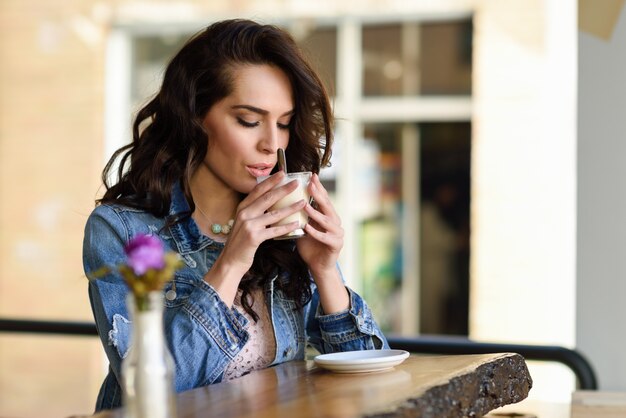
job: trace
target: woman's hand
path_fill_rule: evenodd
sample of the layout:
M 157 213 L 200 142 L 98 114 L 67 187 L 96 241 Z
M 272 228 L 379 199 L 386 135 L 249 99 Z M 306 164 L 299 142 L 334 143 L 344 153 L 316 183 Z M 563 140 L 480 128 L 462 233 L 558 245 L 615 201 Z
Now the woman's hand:
M 260 183 L 238 204 L 235 220 L 227 241 L 222 252 L 211 269 L 205 277 L 206 281 L 213 286 L 227 304 L 231 305 L 242 277 L 250 268 L 259 245 L 266 240 L 271 239 L 291 232 L 299 227 L 297 221 L 284 225 L 272 226 L 282 219 L 300 210 L 305 206 L 306 202 L 302 200 L 282 209 L 274 210 L 269 210 L 272 205 L 295 190 L 297 186 L 297 180 L 278 187 L 285 175 L 281 171 Z
M 307 235 L 297 240 L 297 248 L 302 258 L 307 264 L 320 293 L 320 300 L 325 313 L 330 314 L 347 308 L 349 304 L 349 298 L 337 269 L 337 263 L 344 240 L 344 233 L 340 219 L 334 208 L 326 190 L 321 183 L 317 174 L 314 174 L 309 185 L 309 193 L 315 202 L 316 208 L 307 203 L 305 210 L 309 216 L 309 222 L 304 228 Z
M 297 249 L 313 274 L 318 273 L 323 274 L 336 269 L 336 264 L 343 245 L 344 232 L 339 217 L 334 208 L 326 190 L 321 183 L 317 174 L 313 174 L 309 187 L 309 193 L 315 202 L 316 208 L 307 203 L 305 209 L 310 219 L 304 230 L 308 234 L 297 240 Z

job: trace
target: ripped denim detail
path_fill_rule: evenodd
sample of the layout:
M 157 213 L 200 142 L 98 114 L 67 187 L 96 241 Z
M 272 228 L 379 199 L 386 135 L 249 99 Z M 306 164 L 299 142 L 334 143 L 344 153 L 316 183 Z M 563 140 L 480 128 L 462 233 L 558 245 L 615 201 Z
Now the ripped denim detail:
M 119 355 L 122 359 L 127 356 L 129 349 L 130 331 L 132 322 L 120 314 L 115 314 L 113 317 L 112 329 L 108 332 L 108 344 L 116 348 Z

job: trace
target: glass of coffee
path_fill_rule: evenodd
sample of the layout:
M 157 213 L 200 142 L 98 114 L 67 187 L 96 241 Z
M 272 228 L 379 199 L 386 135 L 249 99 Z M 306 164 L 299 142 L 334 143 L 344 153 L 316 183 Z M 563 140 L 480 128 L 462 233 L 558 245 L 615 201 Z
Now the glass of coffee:
M 269 210 L 278 210 L 286 207 L 301 200 L 309 201 L 310 197 L 308 191 L 308 187 L 312 174 L 311 172 L 296 172 L 292 173 L 286 173 L 282 181 L 275 187 L 279 187 L 292 181 L 297 179 L 298 186 L 295 190 L 275 203 Z M 284 218 L 272 226 L 276 226 L 288 224 L 297 221 L 299 222 L 299 228 L 285 235 L 273 238 L 277 240 L 294 239 L 305 235 L 304 227 L 308 222 L 308 216 L 304 209 L 303 209 Z M 267 176 L 256 178 L 259 183 L 268 178 Z

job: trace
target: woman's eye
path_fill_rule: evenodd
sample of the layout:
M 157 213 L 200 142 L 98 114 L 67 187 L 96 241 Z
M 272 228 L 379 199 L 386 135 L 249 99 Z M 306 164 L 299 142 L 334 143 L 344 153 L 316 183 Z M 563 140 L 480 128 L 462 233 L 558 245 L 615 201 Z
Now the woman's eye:
M 259 126 L 259 122 L 258 121 L 254 122 L 249 122 L 243 119 L 238 117 L 237 120 L 237 122 L 241 125 L 245 127 L 250 127 L 250 128 L 254 127 Z
M 290 126 L 290 125 L 288 122 L 287 124 L 277 123 L 278 128 L 282 130 L 288 130 Z

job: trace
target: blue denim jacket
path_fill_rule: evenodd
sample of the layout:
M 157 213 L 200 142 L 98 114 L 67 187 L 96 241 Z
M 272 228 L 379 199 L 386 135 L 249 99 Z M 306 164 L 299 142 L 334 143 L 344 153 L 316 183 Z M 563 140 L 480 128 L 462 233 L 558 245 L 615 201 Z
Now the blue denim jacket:
M 203 235 L 190 217 L 171 227 L 164 229 L 164 219 L 155 217 L 144 211 L 118 205 L 103 204 L 93 211 L 86 224 L 83 251 L 84 270 L 88 274 L 103 266 L 114 266 L 125 262 L 124 245 L 137 234 L 154 234 L 160 236 L 168 250 L 175 250 L 186 264 L 174 277 L 176 298 L 166 301 L 164 317 L 166 338 L 176 364 L 176 390 L 180 391 L 220 382 L 226 367 L 237 355 L 248 340 L 248 320 L 236 310 L 228 307 L 214 290 L 203 278 L 221 252 L 223 245 Z M 304 359 L 306 343 L 322 353 L 356 350 L 389 348 L 387 342 L 363 299 L 350 289 L 350 309 L 326 316 L 321 310 L 318 293 L 312 283 L 313 299 L 302 309 L 297 309 L 294 301 L 289 299 L 275 286 L 277 280 L 289 280 L 289 277 L 277 277 L 268 282 L 264 290 L 276 340 L 276 353 L 272 366 L 286 361 Z M 120 274 L 112 273 L 104 277 L 89 282 L 89 296 L 98 331 L 110 364 L 109 371 L 98 396 L 96 411 L 121 405 L 121 361 L 128 352 L 131 333 L 131 324 L 126 304 L 127 287 Z M 180 187 L 175 186 L 173 191 L 170 215 L 190 210 Z M 167 292 L 172 286 L 171 282 L 163 291 Z

